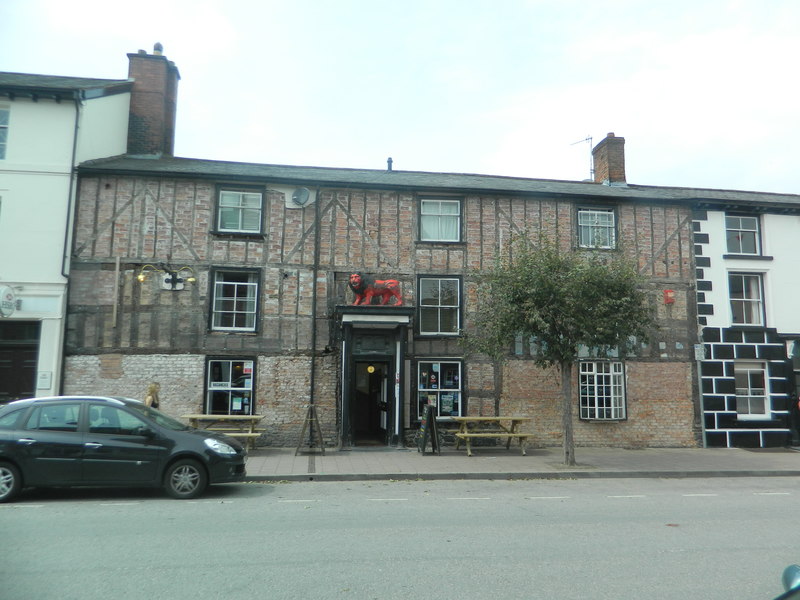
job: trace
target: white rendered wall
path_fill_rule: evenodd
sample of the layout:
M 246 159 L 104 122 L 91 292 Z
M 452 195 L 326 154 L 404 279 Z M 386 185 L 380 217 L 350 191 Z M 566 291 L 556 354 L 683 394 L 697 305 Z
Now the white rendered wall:
M 727 254 L 725 224 L 725 213 L 721 211 L 708 211 L 706 221 L 700 221 L 702 233 L 709 234 L 709 243 L 704 249 L 705 256 L 711 259 L 711 267 L 704 267 L 704 279 L 712 281 L 713 290 L 705 292 L 705 302 L 714 305 L 714 315 L 707 315 L 707 325 L 714 327 L 731 327 L 732 321 L 728 290 L 728 272 L 762 273 L 764 284 L 764 302 L 767 327 L 776 329 L 780 333 L 800 333 L 800 253 L 798 249 L 800 242 L 800 216 L 772 214 L 761 215 L 761 229 L 762 258 L 722 258 Z M 764 259 L 771 256 L 772 260 Z
M 121 94 L 84 101 L 77 110 L 74 101 L 56 102 L 44 99 L 37 102 L 23 98 L 12 101 L 0 102 L 0 106 L 10 109 L 8 142 L 6 158 L 0 161 L 0 285 L 13 287 L 20 306 L 8 319 L 40 322 L 40 334 L 37 367 L 36 396 L 59 394 L 61 383 L 64 319 L 66 304 L 67 280 L 63 275 L 65 247 L 69 254 L 69 241 L 66 237 L 71 229 L 75 192 L 73 165 L 86 160 L 122 154 L 126 151 L 128 115 L 130 94 Z

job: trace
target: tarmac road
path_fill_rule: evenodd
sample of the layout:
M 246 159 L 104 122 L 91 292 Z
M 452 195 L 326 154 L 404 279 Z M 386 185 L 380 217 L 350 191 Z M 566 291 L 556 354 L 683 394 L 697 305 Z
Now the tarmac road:
M 780 573 L 787 564 L 800 561 L 794 517 L 800 494 L 796 477 L 714 478 L 671 479 L 627 478 L 554 480 L 360 481 L 225 485 L 213 488 L 198 501 L 170 501 L 157 491 L 52 490 L 27 492 L 17 503 L 0 506 L 0 535 L 5 549 L 1 586 L 3 600 L 166 598 L 173 600 L 216 598 L 323 599 L 461 598 L 622 599 L 672 600 L 679 598 L 770 600 L 780 593 Z

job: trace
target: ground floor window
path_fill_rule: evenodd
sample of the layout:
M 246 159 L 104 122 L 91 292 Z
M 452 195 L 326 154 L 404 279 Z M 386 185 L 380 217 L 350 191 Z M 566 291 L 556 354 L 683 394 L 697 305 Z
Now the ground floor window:
M 794 386 L 795 400 L 800 399 L 800 339 L 796 339 L 788 342 L 790 348 L 789 355 L 792 362 L 794 381 Z
M 580 419 L 593 420 L 621 420 L 626 418 L 626 411 L 624 377 L 624 368 L 622 362 L 600 361 L 585 361 L 579 363 L 580 415 Z
M 253 414 L 254 399 L 253 392 L 254 360 L 220 359 L 209 359 L 207 367 L 207 382 L 206 405 L 205 409 L 207 414 Z
M 435 405 L 437 409 L 435 414 L 439 416 L 461 416 L 463 411 L 462 390 L 462 361 L 420 361 L 417 365 L 417 409 L 416 420 L 421 419 L 425 404 Z
M 764 419 L 768 416 L 767 385 L 766 364 L 761 362 L 736 361 L 734 365 L 737 417 L 742 420 Z

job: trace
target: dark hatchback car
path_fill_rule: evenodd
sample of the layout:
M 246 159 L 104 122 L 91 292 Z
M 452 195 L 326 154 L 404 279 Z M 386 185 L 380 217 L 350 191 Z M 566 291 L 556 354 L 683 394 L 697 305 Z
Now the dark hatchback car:
M 90 486 L 163 487 L 170 496 L 181 499 L 196 498 L 211 484 L 241 481 L 245 476 L 246 451 L 238 441 L 218 433 L 196 430 L 136 400 L 117 397 L 62 396 L 14 401 L 0 408 L 0 502 L 10 501 L 24 487 Z

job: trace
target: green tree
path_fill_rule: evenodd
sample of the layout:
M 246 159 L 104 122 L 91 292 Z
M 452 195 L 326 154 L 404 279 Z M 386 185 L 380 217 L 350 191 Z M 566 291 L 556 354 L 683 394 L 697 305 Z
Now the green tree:
M 463 339 L 468 351 L 482 353 L 502 362 L 509 357 L 512 343 L 517 336 L 536 341 L 535 363 L 541 367 L 558 366 L 561 376 L 564 464 L 575 465 L 572 413 L 572 371 L 581 347 L 592 349 L 600 358 L 616 348 L 620 353 L 627 352 L 633 339 L 646 340 L 654 320 L 645 289 L 646 280 L 638 274 L 634 265 L 619 252 L 561 251 L 550 243 L 535 244 L 525 235 L 514 239 L 506 253 L 496 258 L 493 268 L 477 275 L 477 309 L 470 317 L 469 328 Z

